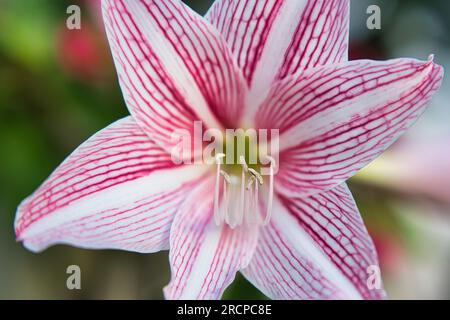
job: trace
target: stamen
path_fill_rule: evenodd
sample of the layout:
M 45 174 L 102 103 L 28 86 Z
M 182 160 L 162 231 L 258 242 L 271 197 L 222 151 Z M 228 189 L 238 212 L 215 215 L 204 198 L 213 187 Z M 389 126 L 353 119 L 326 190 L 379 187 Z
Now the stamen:
M 267 158 L 270 162 L 269 175 L 269 191 L 267 205 L 267 210 L 265 218 L 263 225 L 267 225 L 269 222 L 271 217 L 273 204 L 273 190 L 274 172 L 274 168 L 276 164 L 276 163 L 275 159 L 270 156 L 267 156 Z
M 261 220 L 257 210 L 258 208 L 258 201 L 259 189 L 258 191 L 259 184 L 254 176 L 251 176 L 249 180 L 247 194 L 248 192 L 247 205 L 248 203 L 247 209 L 245 215 L 245 221 L 247 225 L 251 225 L 258 224 L 258 226 L 261 222 Z M 252 184 L 253 185 L 253 189 L 251 189 Z
M 251 187 L 254 182 L 255 182 L 256 178 L 253 176 L 251 176 L 248 181 L 247 184 L 247 185 L 246 189 L 249 190 L 250 190 Z
M 241 155 L 239 161 L 242 167 L 241 180 L 240 196 L 239 207 L 236 211 L 236 221 L 237 225 L 241 225 L 243 221 L 243 219 L 246 213 L 245 202 L 245 185 L 246 177 L 245 173 L 248 172 L 249 169 L 244 157 L 242 156 Z
M 242 224 L 243 218 L 245 214 L 245 176 L 246 178 L 245 173 L 246 172 L 245 167 L 247 166 L 245 162 L 244 160 L 244 165 L 241 176 L 241 182 L 240 201 L 240 215 L 238 215 L 238 223 L 239 225 Z
M 229 214 L 228 210 L 229 194 L 227 191 L 227 184 L 231 182 L 227 182 L 225 178 L 224 180 L 223 185 L 223 200 L 224 198 L 222 209 L 220 215 L 220 222 L 222 223 L 226 218 Z
M 262 174 L 252 168 L 249 168 L 244 157 L 240 157 L 239 162 L 242 167 L 241 177 L 230 175 L 222 169 L 221 171 L 222 160 L 225 156 L 223 153 L 216 156 L 217 169 L 214 200 L 214 221 L 218 226 L 224 222 L 232 228 L 241 225 L 245 222 L 248 225 L 252 224 L 267 225 L 271 219 L 273 202 L 274 185 L 274 169 L 276 165 L 276 161 L 270 156 L 267 157 L 270 162 L 269 175 L 269 183 L 267 205 L 267 209 L 264 220 L 259 213 L 259 186 L 264 184 L 264 180 Z M 220 198 L 220 180 L 223 176 L 223 193 Z M 218 204 L 222 198 L 222 205 Z
M 216 158 L 217 169 L 215 185 L 214 200 L 214 218 L 216 225 L 220 225 L 222 219 L 220 215 L 219 208 L 219 200 L 220 186 L 220 182 L 221 168 L 220 170 L 222 160 L 225 156 L 225 154 L 221 153 L 220 153 L 216 155 L 215 160 Z
M 252 211 L 252 216 L 254 220 L 254 223 L 256 223 L 260 224 L 260 220 L 261 220 L 259 213 L 259 187 L 258 183 L 255 183 L 254 190 L 253 204 Z
M 239 198 L 240 200 L 241 194 L 240 190 L 241 184 L 239 178 L 235 176 L 231 176 L 230 185 L 230 190 L 225 200 L 226 204 L 223 205 L 226 206 L 227 210 L 225 214 L 224 220 L 232 229 L 236 227 L 239 223 L 240 219 L 240 203 Z M 230 200 L 237 200 L 239 201 L 232 201 L 230 204 Z
M 242 165 L 245 172 L 248 172 L 249 169 L 247 164 L 246 163 L 244 156 L 240 156 L 239 163 Z
M 247 196 L 246 199 L 246 203 L 244 220 L 246 224 L 246 225 L 250 225 L 252 222 L 252 218 L 250 215 L 252 214 L 253 200 L 254 196 L 253 193 L 253 189 L 251 189 L 252 186 L 255 182 L 255 177 L 251 176 L 248 181 L 246 191 Z

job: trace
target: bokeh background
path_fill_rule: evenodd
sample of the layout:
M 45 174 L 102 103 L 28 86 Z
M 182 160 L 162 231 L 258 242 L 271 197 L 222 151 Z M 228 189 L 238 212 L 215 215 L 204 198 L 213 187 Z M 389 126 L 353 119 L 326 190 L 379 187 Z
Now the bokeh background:
M 127 114 L 117 83 L 98 8 L 99 0 L 83 1 L 41 0 L 0 0 L 0 278 L 0 299 L 163 299 L 161 289 L 170 279 L 167 253 L 148 255 L 114 251 L 88 251 L 65 246 L 55 246 L 40 254 L 30 253 L 14 240 L 13 221 L 17 204 L 35 189 L 68 154 L 95 132 Z M 450 80 L 446 76 L 442 88 L 424 117 L 382 157 L 351 180 L 350 185 L 379 253 L 384 281 L 389 297 L 393 299 L 450 299 Z M 450 70 L 450 1 L 388 0 L 351 0 L 351 58 L 387 59 L 397 57 L 413 57 L 425 60 L 433 52 L 438 63 Z M 243 278 L 239 276 L 224 295 L 224 299 L 265 298 Z M 73 264 L 80 265 L 82 272 L 82 291 L 69 291 L 66 287 L 66 267 Z M 72 3 L 82 8 L 82 30 L 71 31 L 66 28 L 66 9 Z M 382 14 L 382 30 L 366 29 L 366 9 L 371 3 L 380 6 Z M 197 12 L 205 13 L 211 1 L 186 0 Z

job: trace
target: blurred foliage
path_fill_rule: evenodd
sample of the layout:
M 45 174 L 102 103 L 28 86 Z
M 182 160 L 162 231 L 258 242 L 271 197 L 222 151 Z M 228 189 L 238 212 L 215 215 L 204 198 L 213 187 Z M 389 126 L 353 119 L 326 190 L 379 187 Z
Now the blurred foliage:
M 31 193 L 68 154 L 95 132 L 127 114 L 117 82 L 96 1 L 26 0 L 0 0 L 0 105 L 0 207 L 0 298 L 57 298 L 100 298 L 141 299 L 162 298 L 162 287 L 168 283 L 170 276 L 166 253 L 146 255 L 115 251 L 90 251 L 58 245 L 38 255 L 29 252 L 14 240 L 13 223 L 15 209 L 22 199 Z M 429 42 L 441 44 L 436 50 L 449 53 L 449 1 L 360 1 L 352 0 L 352 58 L 389 58 L 398 53 L 391 47 L 409 47 L 412 39 L 422 41 L 426 47 Z M 397 217 L 390 201 L 398 195 L 355 181 L 350 185 L 372 233 L 394 234 L 394 241 L 409 243 L 416 234 Z M 265 298 L 240 275 L 224 295 L 224 299 Z M 383 30 L 371 32 L 365 28 L 365 9 L 368 4 L 379 4 L 383 9 Z M 66 289 L 66 267 L 72 264 L 81 265 L 83 281 L 83 291 L 70 291 Z M 65 28 L 66 8 L 75 3 L 82 7 L 82 31 L 70 31 Z M 186 1 L 199 13 L 204 13 L 212 1 Z

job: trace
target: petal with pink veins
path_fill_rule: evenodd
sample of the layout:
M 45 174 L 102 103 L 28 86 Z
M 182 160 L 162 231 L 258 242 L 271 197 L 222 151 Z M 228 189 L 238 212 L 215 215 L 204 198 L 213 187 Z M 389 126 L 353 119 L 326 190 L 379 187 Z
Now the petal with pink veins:
M 277 187 L 280 192 L 287 194 L 312 194 L 333 188 L 349 178 L 379 155 L 413 124 L 426 108 L 427 104 L 440 86 L 443 76 L 443 69 L 431 60 L 426 62 L 410 59 L 397 59 L 384 62 L 361 60 L 334 65 L 324 66 L 304 71 L 299 77 L 286 78 L 274 86 L 269 97 L 260 108 L 256 117 L 257 128 L 276 128 L 280 130 L 280 168 L 277 178 Z
M 196 182 L 200 181 L 205 173 L 197 167 L 176 166 L 169 155 L 153 142 L 147 136 L 130 116 L 111 125 L 93 136 L 71 154 L 32 195 L 22 202 L 18 209 L 15 224 L 16 235 L 31 251 L 40 251 L 53 244 L 60 243 L 95 249 L 108 248 L 144 252 L 154 252 L 168 248 L 170 227 L 175 213 L 188 192 Z
M 205 17 L 223 34 L 243 71 L 250 88 L 248 103 L 249 118 L 255 112 L 257 107 L 264 99 L 274 80 L 278 80 L 305 69 L 322 65 L 347 61 L 349 18 L 349 0 L 242 0 L 216 0 Z
M 161 1 L 151 0 L 103 0 L 103 13 L 108 37 L 118 73 L 121 86 L 128 108 L 138 123 L 155 141 L 168 150 L 176 144 L 172 135 L 175 131 L 182 130 L 192 133 L 194 121 L 202 121 L 205 127 L 220 128 L 236 121 L 241 116 L 246 87 L 245 81 L 225 41 L 218 31 L 200 16 L 194 12 L 180 1 L 174 0 Z
M 270 224 L 260 232 L 260 239 L 252 260 L 247 268 L 242 271 L 246 278 L 269 297 L 275 299 L 379 299 L 385 296 L 382 287 L 370 289 L 367 285 L 369 274 L 367 270 L 369 266 L 378 266 L 378 261 L 374 246 L 360 217 L 359 212 L 346 185 L 342 185 L 328 192 L 307 198 L 277 198 L 274 204 L 274 213 Z
M 176 216 L 172 225 L 170 237 L 170 260 L 172 277 L 169 285 L 165 287 L 164 291 L 166 299 L 219 299 L 228 285 L 232 282 L 237 271 L 247 266 L 250 260 L 257 242 L 258 227 L 242 226 L 232 229 L 226 224 L 219 226 L 215 224 L 213 216 L 213 198 L 210 191 L 214 185 L 214 181 L 210 179 L 198 186 L 189 196 Z

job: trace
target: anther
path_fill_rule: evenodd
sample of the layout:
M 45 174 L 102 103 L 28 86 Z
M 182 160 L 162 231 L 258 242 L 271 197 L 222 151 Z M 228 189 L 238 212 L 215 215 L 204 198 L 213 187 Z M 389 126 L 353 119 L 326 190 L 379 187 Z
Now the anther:
M 223 177 L 226 182 L 230 184 L 232 183 L 231 178 L 229 174 L 222 170 L 220 170 L 220 173 Z
M 251 168 L 248 169 L 249 172 L 259 183 L 261 186 L 263 183 L 263 179 L 262 175 L 255 170 Z

